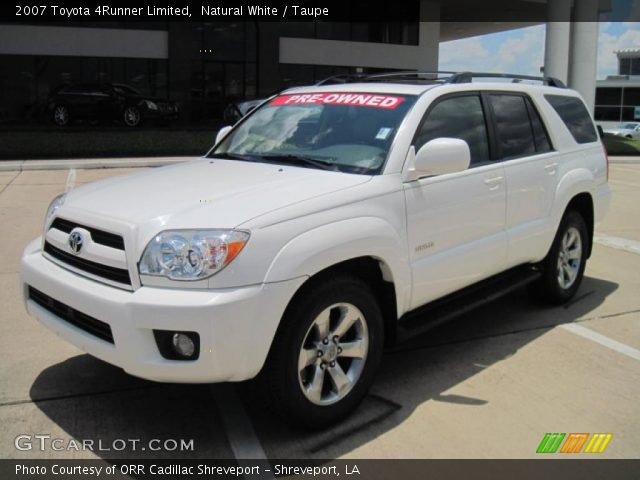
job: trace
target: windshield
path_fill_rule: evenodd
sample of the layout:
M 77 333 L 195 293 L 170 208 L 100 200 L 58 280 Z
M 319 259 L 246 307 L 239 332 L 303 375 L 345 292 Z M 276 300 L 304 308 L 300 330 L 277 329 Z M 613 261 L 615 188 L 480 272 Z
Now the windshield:
M 116 85 L 113 85 L 114 90 L 118 93 L 123 94 L 130 94 L 142 96 L 141 92 L 132 87 L 125 85 L 120 84 Z
M 209 156 L 254 161 L 293 163 L 312 168 L 321 168 L 352 173 L 376 174 L 381 171 L 393 139 L 402 120 L 414 102 L 415 96 L 366 93 L 330 93 L 283 95 L 276 97 L 246 118 Z
M 618 128 L 623 129 L 630 129 L 630 130 L 634 129 L 639 125 L 635 123 L 623 123 L 619 125 Z

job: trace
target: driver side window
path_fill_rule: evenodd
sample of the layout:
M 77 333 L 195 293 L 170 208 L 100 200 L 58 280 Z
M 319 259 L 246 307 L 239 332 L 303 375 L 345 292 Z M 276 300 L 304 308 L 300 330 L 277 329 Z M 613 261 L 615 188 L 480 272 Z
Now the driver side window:
M 488 137 L 484 113 L 479 94 L 456 96 L 438 101 L 427 113 L 417 133 L 414 144 L 416 151 L 427 142 L 433 139 L 443 137 L 458 138 L 466 141 L 469 146 L 471 157 L 471 165 L 479 164 L 490 160 Z

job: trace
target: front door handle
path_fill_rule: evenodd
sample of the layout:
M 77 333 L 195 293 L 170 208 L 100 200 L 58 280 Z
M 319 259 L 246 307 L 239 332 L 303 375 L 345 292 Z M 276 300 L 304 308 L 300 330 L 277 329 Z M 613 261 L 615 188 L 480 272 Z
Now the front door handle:
M 486 178 L 484 181 L 485 185 L 489 186 L 491 190 L 495 190 L 499 188 L 499 184 L 503 181 L 503 176 L 495 176 L 497 177 Z

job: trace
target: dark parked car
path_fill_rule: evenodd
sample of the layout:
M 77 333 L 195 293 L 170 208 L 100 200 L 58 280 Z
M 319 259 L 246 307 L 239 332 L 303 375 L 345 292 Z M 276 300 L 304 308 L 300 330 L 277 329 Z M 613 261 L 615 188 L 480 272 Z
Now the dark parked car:
M 92 122 L 113 121 L 119 121 L 130 127 L 137 127 L 144 121 L 153 120 L 161 122 L 165 122 L 178 118 L 178 106 L 175 102 L 144 95 L 136 89 L 130 86 L 122 84 L 103 83 L 101 84 L 87 84 L 67 85 L 59 87 L 50 94 L 47 104 L 47 113 L 58 126 L 67 126 L 71 121 L 84 120 Z

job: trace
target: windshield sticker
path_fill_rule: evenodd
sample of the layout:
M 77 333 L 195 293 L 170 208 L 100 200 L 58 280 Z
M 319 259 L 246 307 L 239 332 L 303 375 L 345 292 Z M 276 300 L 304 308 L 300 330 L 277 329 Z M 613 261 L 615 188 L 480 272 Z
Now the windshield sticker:
M 371 107 L 385 109 L 394 109 L 404 101 L 404 97 L 375 94 L 347 93 L 318 93 L 314 94 L 308 94 L 286 95 L 279 96 L 270 102 L 270 105 L 276 106 L 295 105 L 341 105 Z
M 378 132 L 375 137 L 375 139 L 380 140 L 386 140 L 392 130 L 392 128 L 382 127 Z

